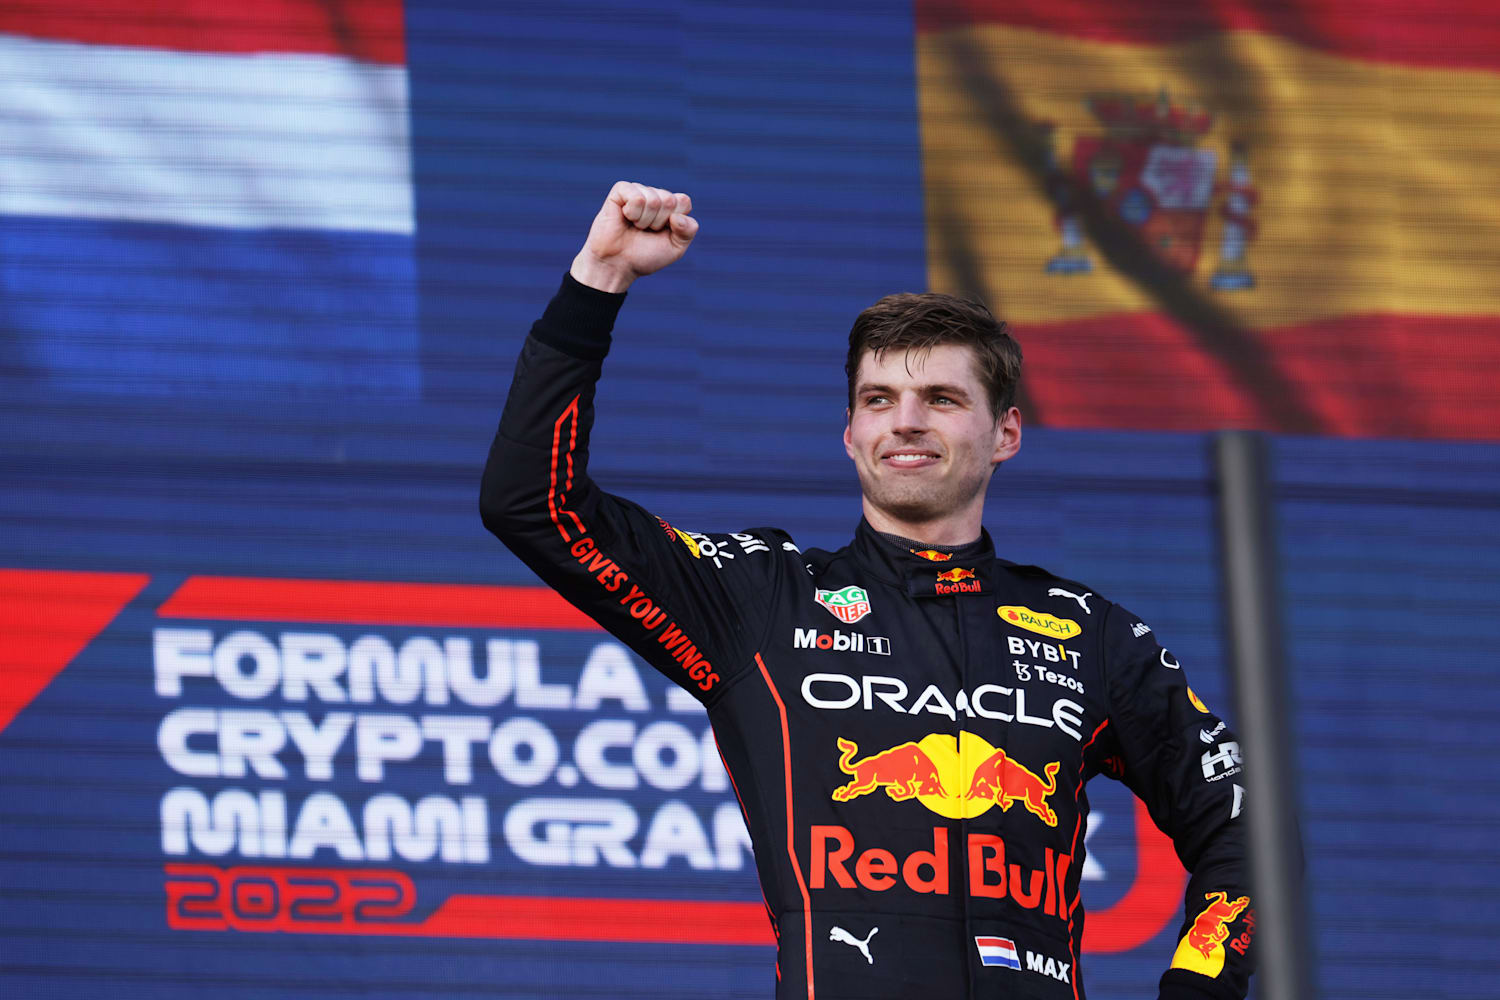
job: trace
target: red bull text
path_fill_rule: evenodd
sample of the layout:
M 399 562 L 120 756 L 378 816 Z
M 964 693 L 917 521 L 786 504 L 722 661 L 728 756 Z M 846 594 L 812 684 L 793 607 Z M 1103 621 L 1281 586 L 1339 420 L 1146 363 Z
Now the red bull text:
M 936 574 L 935 583 L 935 594 L 944 595 L 962 593 L 978 593 L 982 591 L 982 586 L 973 569 L 956 567 Z
M 815 825 L 811 827 L 811 868 L 809 885 L 812 890 L 862 888 L 879 893 L 898 886 L 915 893 L 948 895 L 955 876 L 962 880 L 962 871 L 954 873 L 949 844 L 949 830 L 938 825 L 932 828 L 932 850 L 917 849 L 899 859 L 894 851 L 874 846 L 858 852 L 852 831 L 841 825 Z M 1026 909 L 1040 909 L 1045 915 L 1067 920 L 1065 887 L 1072 856 L 1045 848 L 1043 867 L 1037 871 L 1006 860 L 1006 842 L 997 835 L 973 833 L 967 839 L 969 879 L 967 890 L 972 897 L 1009 898 Z

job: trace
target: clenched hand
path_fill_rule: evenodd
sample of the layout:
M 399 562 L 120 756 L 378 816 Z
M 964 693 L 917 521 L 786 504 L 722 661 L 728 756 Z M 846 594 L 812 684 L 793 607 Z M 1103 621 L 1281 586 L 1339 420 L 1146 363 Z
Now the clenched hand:
M 698 230 L 698 221 L 691 217 L 692 203 L 688 195 L 620 180 L 613 187 L 593 221 L 586 243 L 575 258 L 569 273 L 580 283 L 608 292 L 624 292 L 637 277 L 657 272 L 683 256 Z

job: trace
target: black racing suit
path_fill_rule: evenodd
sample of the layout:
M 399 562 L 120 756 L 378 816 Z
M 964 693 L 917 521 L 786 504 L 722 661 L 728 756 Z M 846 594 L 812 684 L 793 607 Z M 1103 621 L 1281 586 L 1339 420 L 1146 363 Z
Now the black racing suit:
M 982 555 L 962 561 L 911 551 L 861 523 L 851 544 L 837 552 L 799 551 L 787 533 L 770 527 L 719 536 L 682 532 L 629 501 L 604 493 L 586 474 L 595 385 L 623 296 L 599 292 L 567 278 L 524 345 L 482 482 L 483 522 L 541 578 L 704 704 L 747 821 L 777 947 L 778 998 L 993 997 L 1080 998 L 1081 898 L 1087 780 L 1100 772 L 1123 781 L 1141 798 L 1190 873 L 1180 944 L 1160 985 L 1161 997 L 1243 998 L 1247 990 L 1255 916 L 1249 905 L 1236 737 L 1190 692 L 1178 663 L 1138 618 L 1077 583 L 995 557 L 986 532 Z

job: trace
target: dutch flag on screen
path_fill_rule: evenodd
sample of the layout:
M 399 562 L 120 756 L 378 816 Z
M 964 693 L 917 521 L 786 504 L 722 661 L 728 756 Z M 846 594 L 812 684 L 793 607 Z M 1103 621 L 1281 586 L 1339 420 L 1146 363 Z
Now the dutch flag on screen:
M 974 940 L 983 966 L 1000 966 L 1020 970 L 1020 963 L 1016 947 L 1013 941 L 1007 938 L 988 936 L 976 936 Z
M 50 0 L 0 6 L 0 289 L 0 366 L 50 389 L 88 392 L 319 399 L 365 394 L 384 399 L 415 398 L 420 388 L 407 66 L 401 0 Z

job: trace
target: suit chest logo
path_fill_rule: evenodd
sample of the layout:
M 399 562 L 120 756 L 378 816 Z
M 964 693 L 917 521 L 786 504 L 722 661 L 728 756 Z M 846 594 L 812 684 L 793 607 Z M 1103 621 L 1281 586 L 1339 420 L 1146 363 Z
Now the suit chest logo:
M 1022 606 L 1002 606 L 997 609 L 997 615 L 1007 623 L 1023 629 L 1055 639 L 1068 639 L 1079 635 L 1082 630 L 1077 621 L 1069 618 L 1060 618 Z
M 839 590 L 815 590 L 815 600 L 837 618 L 847 624 L 853 624 L 872 612 L 869 596 L 866 590 L 856 585 L 852 585 Z

